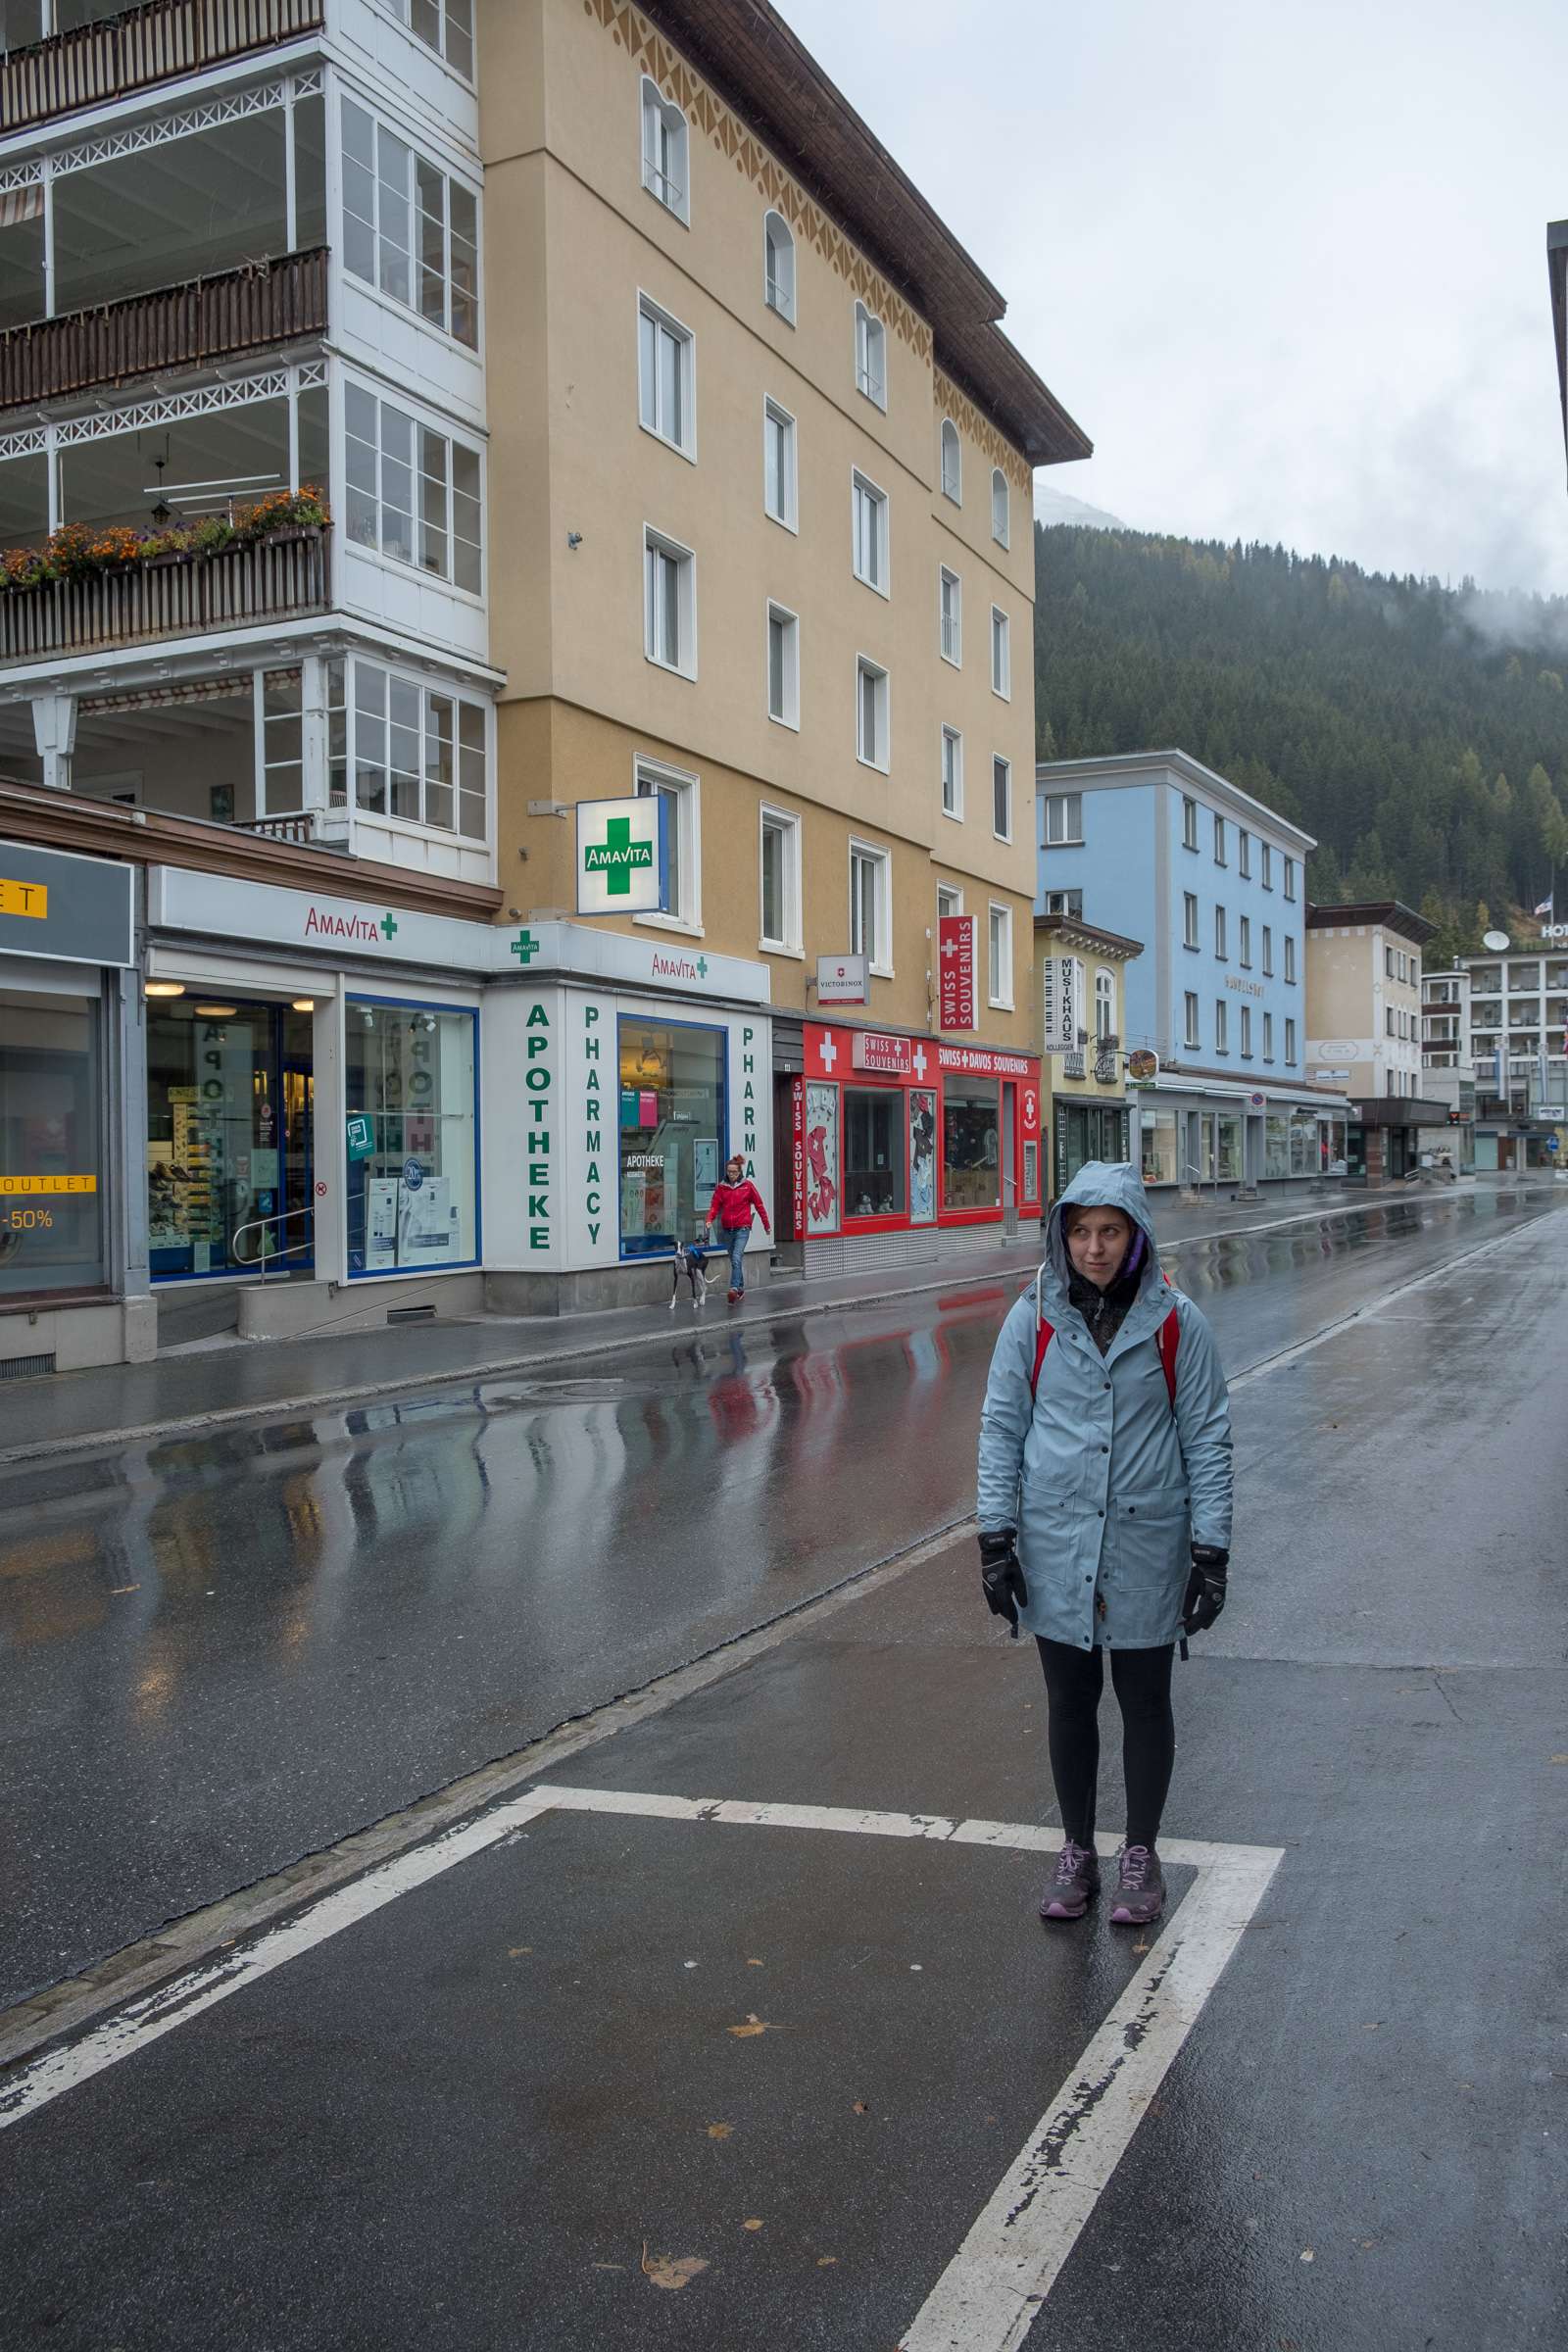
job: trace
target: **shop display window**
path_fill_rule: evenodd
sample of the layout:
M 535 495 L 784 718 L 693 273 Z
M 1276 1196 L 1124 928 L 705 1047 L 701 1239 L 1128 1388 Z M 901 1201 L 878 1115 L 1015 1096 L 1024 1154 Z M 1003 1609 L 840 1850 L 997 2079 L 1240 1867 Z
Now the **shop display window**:
M 1263 1171 L 1265 1179 L 1286 1179 L 1291 1174 L 1291 1123 L 1289 1113 L 1271 1113 L 1265 1118 L 1265 1151 Z
M 909 1131 L 909 1213 L 911 1225 L 932 1224 L 936 1218 L 936 1095 L 933 1089 L 910 1089 L 907 1096 Z
M 92 998 L 0 991 L 0 1297 L 101 1288 L 107 1280 L 103 1240 L 105 1179 L 101 1158 L 99 1007 Z
M 1144 1108 L 1140 1120 L 1141 1178 L 1145 1184 L 1176 1184 L 1179 1180 L 1178 1114 L 1174 1108 Z
M 943 1085 L 943 1208 L 950 1211 L 996 1209 L 1002 1206 L 1000 1152 L 1000 1102 L 998 1081 L 965 1076 L 945 1075 Z
M 634 1258 L 671 1251 L 676 1242 L 702 1238 L 711 1195 L 722 1170 L 726 1131 L 725 1030 L 706 1026 L 623 1018 L 618 1023 L 618 1163 L 621 1257 Z
M 1291 1172 L 1293 1176 L 1308 1176 L 1318 1173 L 1317 1127 L 1316 1114 L 1310 1110 L 1295 1110 L 1291 1116 Z
M 287 1271 L 312 1264 L 312 1017 L 281 1006 L 207 998 L 194 992 L 181 1000 L 149 1004 L 147 1010 L 148 1108 L 147 1172 L 150 1270 L 155 1280 L 231 1274 L 276 1260 Z
M 1242 1175 L 1243 1159 L 1243 1121 L 1239 1116 L 1221 1115 L 1217 1119 L 1218 1135 L 1218 1177 L 1221 1182 L 1239 1181 Z
M 903 1215 L 906 1204 L 905 1153 L 905 1102 L 903 1089 L 845 1087 L 843 1099 L 843 1162 L 844 1213 L 847 1218 Z
M 805 1109 L 807 1230 L 810 1237 L 839 1231 L 839 1089 L 835 1084 L 816 1081 L 807 1084 Z
M 470 1010 L 352 997 L 345 1007 L 345 1102 L 349 1125 L 348 1200 L 349 1273 L 366 1276 L 472 1264 L 478 1259 L 476 1015 Z

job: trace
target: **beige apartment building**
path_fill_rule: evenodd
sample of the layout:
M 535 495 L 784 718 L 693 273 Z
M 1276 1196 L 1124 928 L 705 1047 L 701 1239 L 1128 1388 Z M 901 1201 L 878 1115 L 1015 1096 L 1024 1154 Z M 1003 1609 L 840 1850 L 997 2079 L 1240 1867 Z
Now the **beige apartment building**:
M 711 1150 L 694 1158 L 671 1129 L 665 1078 L 678 1060 L 710 1141 L 722 1125 L 815 1265 L 937 1251 L 948 1229 L 1007 1225 L 1039 1200 L 1041 1095 L 1031 996 L 1033 852 L 1032 466 L 1087 454 L 1089 444 L 996 325 L 1004 301 L 772 10 L 738 4 L 627 7 L 618 0 L 511 0 L 481 9 L 491 513 L 491 657 L 507 678 L 498 701 L 499 879 L 513 907 L 541 926 L 576 910 L 576 803 L 659 794 L 668 802 L 668 894 L 662 910 L 605 918 L 662 972 L 711 984 L 659 1019 L 617 1008 L 622 1132 L 654 1182 L 621 1186 L 621 1252 L 662 1246 L 700 1209 Z M 735 987 L 743 966 L 753 1020 L 755 1116 L 719 1112 L 717 1059 L 706 1075 L 671 1028 Z M 973 916 L 974 1004 L 963 1028 L 939 1026 L 940 916 Z M 817 1002 L 817 958 L 865 956 L 869 1001 L 850 1007 Z M 549 1017 L 573 1034 L 569 988 Z
M 1397 902 L 1309 907 L 1306 922 L 1306 1076 L 1319 1083 L 1340 1086 L 1350 1096 L 1347 1154 L 1350 1178 L 1401 1178 L 1419 1163 L 1419 1128 L 1444 1123 L 1444 1107 L 1422 1100 L 1422 949 L 1434 928 L 1425 918 Z

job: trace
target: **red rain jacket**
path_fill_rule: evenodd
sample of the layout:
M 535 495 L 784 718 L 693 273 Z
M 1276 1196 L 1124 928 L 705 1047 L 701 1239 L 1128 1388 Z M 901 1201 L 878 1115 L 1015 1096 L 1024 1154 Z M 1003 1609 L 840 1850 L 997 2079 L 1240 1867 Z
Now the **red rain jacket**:
M 770 1235 L 771 1227 L 760 1194 L 751 1180 L 745 1178 L 737 1185 L 731 1185 L 721 1180 L 714 1191 L 707 1221 L 710 1225 L 716 1223 L 726 1232 L 750 1225 L 755 1211 Z

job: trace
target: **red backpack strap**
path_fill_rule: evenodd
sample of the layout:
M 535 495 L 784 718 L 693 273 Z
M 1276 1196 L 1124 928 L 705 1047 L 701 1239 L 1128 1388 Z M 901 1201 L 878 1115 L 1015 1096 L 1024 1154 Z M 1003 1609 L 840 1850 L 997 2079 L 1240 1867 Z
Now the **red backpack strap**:
M 1045 1355 L 1054 1337 L 1054 1326 L 1042 1316 L 1037 1323 L 1036 1350 L 1030 1384 L 1032 1397 L 1036 1397 Z
M 1158 1343 L 1162 1366 L 1173 1414 L 1176 1406 L 1177 1361 L 1181 1335 L 1178 1309 L 1173 1305 L 1160 1328 Z

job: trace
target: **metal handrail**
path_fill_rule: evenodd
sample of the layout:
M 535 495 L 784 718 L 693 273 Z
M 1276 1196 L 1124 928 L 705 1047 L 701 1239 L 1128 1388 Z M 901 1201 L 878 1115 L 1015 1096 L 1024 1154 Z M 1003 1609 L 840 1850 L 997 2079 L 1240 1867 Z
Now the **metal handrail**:
M 314 1202 L 301 1207 L 247 1221 L 236 1229 L 230 1239 L 230 1257 L 234 1263 L 255 1263 L 240 1260 L 239 1244 L 242 1236 L 257 1231 L 265 1236 L 259 1254 L 263 1281 L 267 1281 L 270 1264 L 285 1257 L 314 1249 L 314 1232 L 308 1233 L 304 1240 L 291 1244 L 280 1250 L 268 1250 L 265 1239 L 266 1229 L 271 1226 L 280 1226 L 300 1217 L 314 1218 Z

